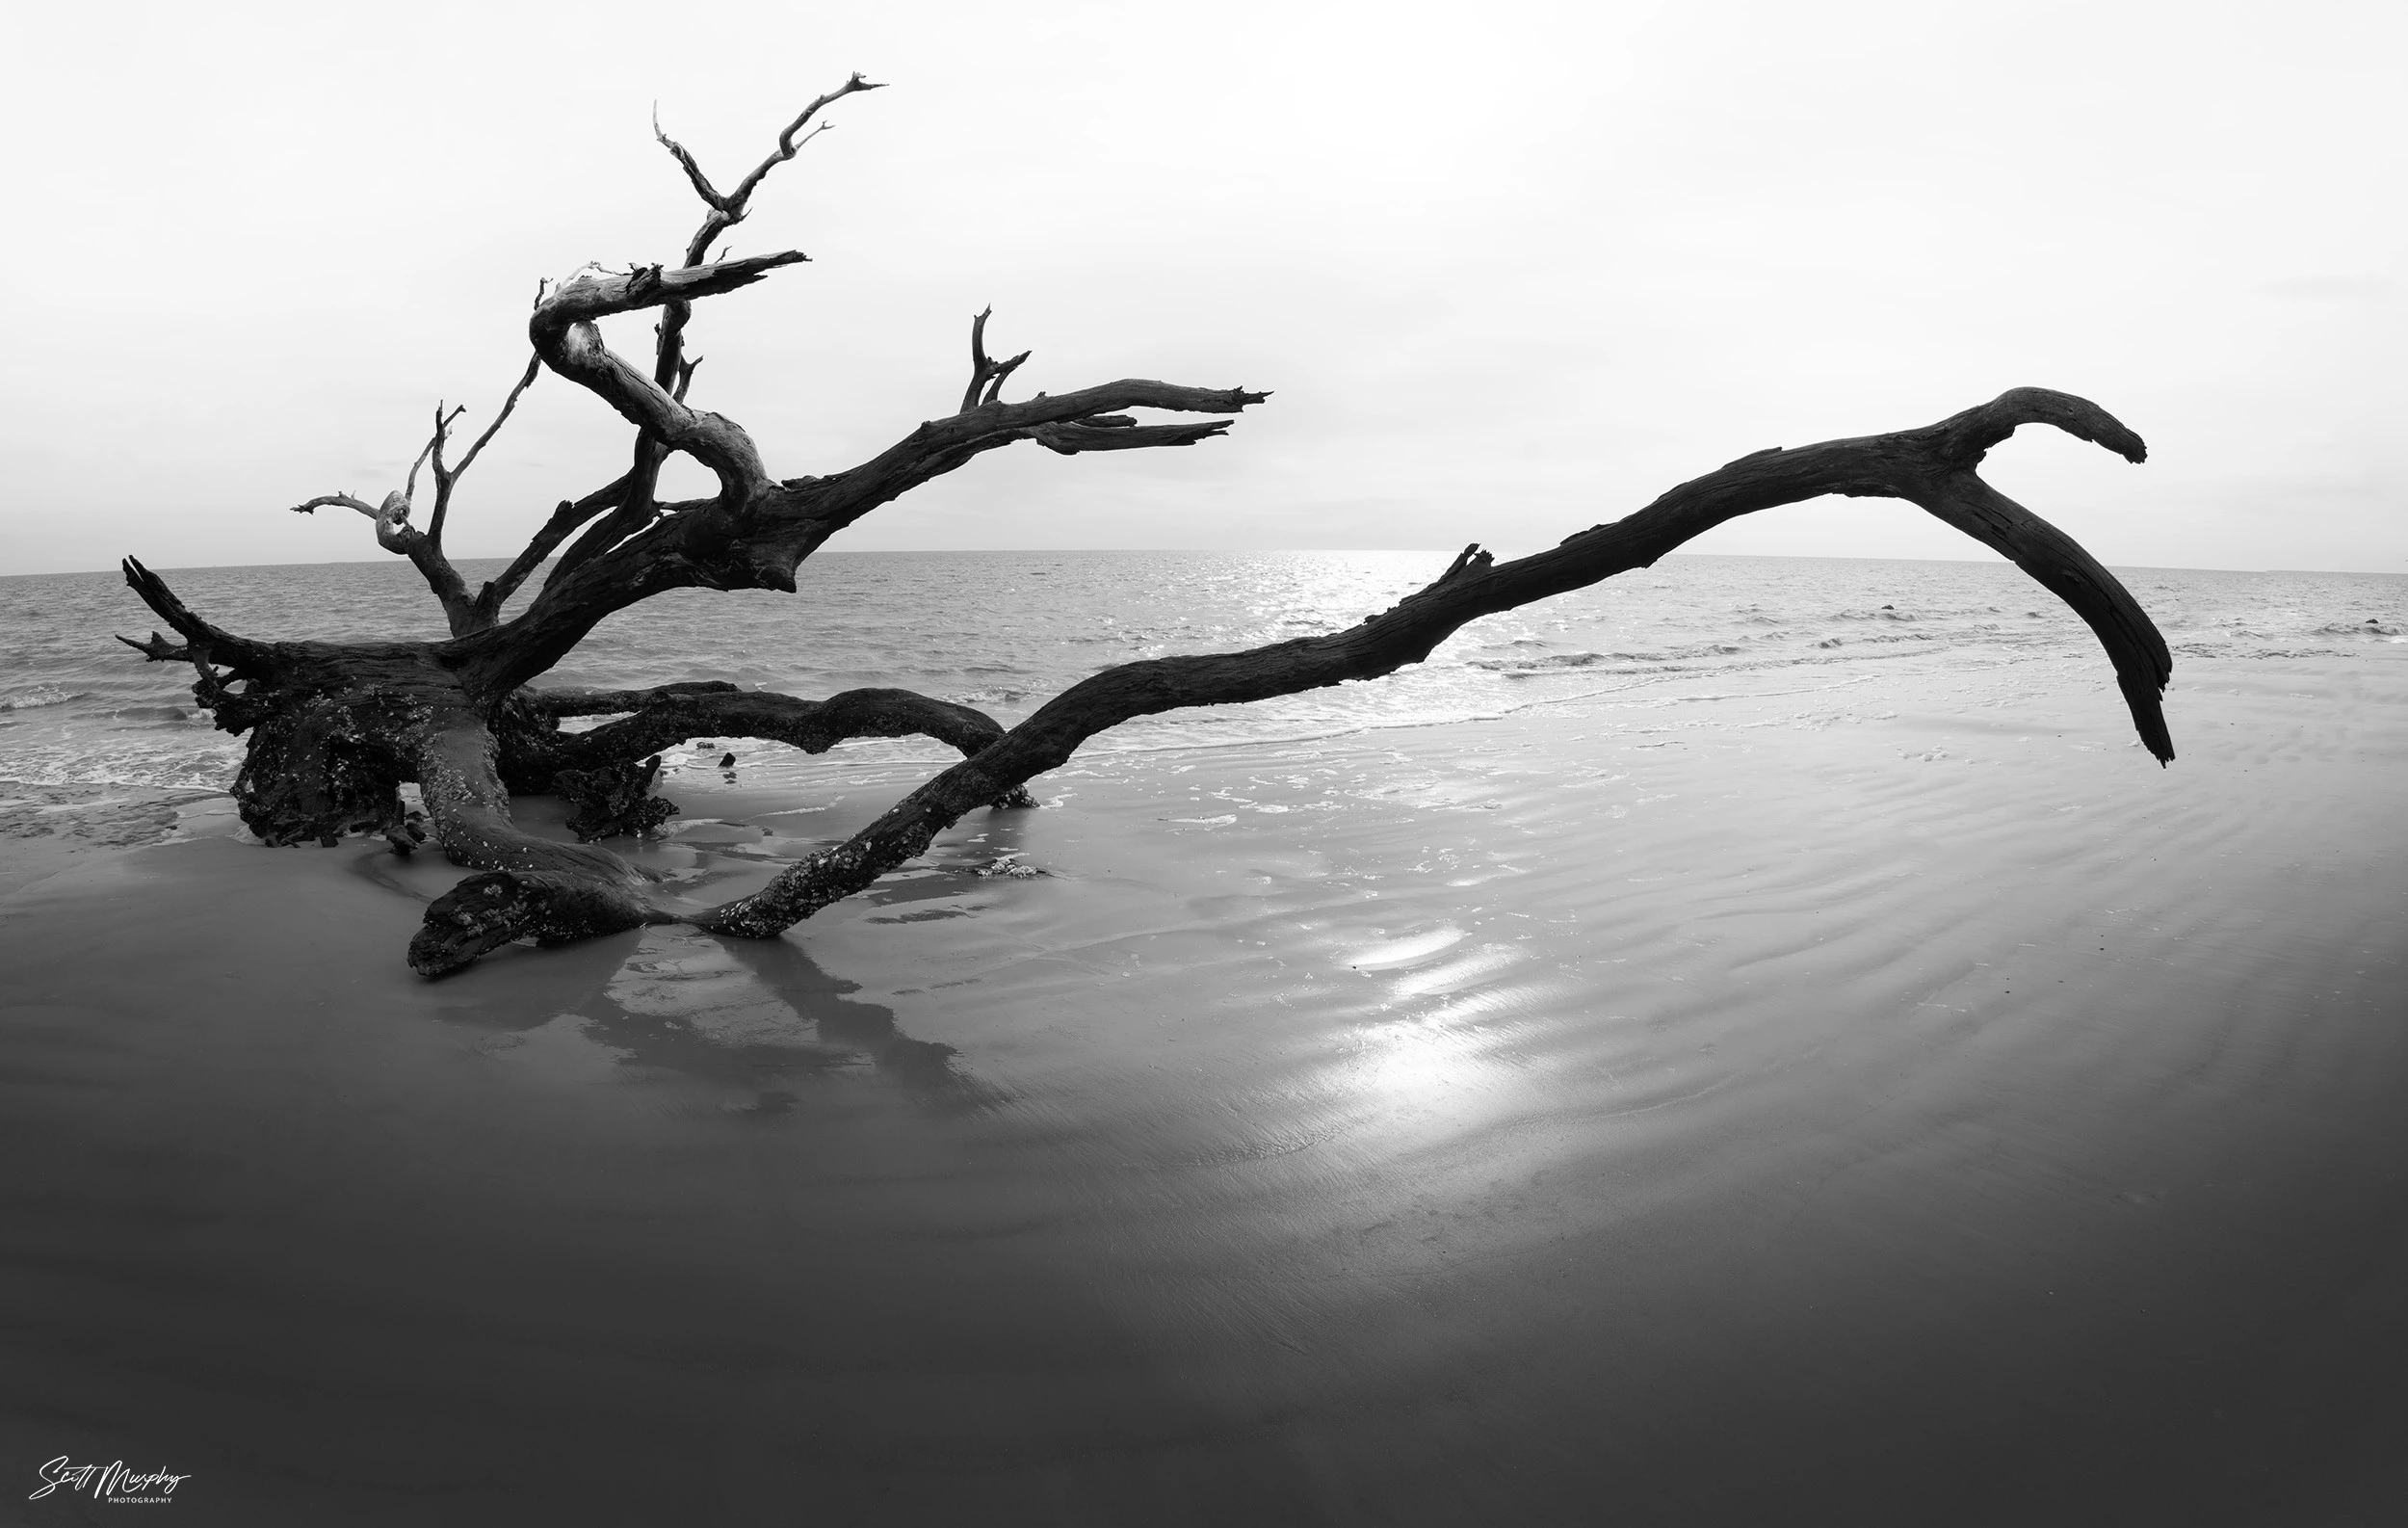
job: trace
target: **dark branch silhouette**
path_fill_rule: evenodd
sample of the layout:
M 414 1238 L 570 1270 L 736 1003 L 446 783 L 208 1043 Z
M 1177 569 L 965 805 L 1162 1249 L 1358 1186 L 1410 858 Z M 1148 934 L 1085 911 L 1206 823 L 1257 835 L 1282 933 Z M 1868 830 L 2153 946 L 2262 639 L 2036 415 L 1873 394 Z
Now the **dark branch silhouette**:
M 341 644 L 248 640 L 204 621 L 140 563 L 126 560 L 127 581 L 181 640 L 119 638 L 149 660 L 191 664 L 196 699 L 250 744 L 234 791 L 246 823 L 268 844 L 336 843 L 347 833 L 378 833 L 406 855 L 429 839 L 472 874 L 430 907 L 407 953 L 413 968 L 438 976 L 515 938 L 560 943 L 642 924 L 680 922 L 741 937 L 769 937 L 910 861 L 967 811 L 1034 805 L 1026 786 L 1101 732 L 1137 717 L 1191 706 L 1238 703 L 1383 675 L 1421 660 L 1464 623 L 1643 566 L 1731 517 L 1830 494 L 1900 498 L 2002 553 L 2082 616 L 2108 653 L 2140 738 L 2161 763 L 2174 755 L 2159 701 L 2171 668 L 2165 644 L 2132 595 L 2071 538 L 1988 486 L 1976 473 L 1986 452 L 2025 424 L 2046 424 L 2141 462 L 2141 439 L 2094 404 L 2060 392 L 2022 387 L 1927 427 L 1749 454 L 1543 552 L 1501 563 L 1475 541 L 1416 593 L 1347 629 L 1249 649 L 1129 662 L 1082 680 L 1009 729 L 972 708 L 899 690 L 855 690 L 819 700 L 696 682 L 626 692 L 529 689 L 612 613 L 676 588 L 795 590 L 795 568 L 839 532 L 892 500 L 991 451 L 1028 440 L 1058 454 L 1188 446 L 1218 436 L 1269 393 L 1131 379 L 1012 402 L 1002 391 L 1029 352 L 997 361 L 985 349 L 991 308 L 972 320 L 970 376 L 955 413 L 921 423 L 877 456 L 828 475 L 776 477 L 740 424 L 688 402 L 699 362 L 684 350 L 695 306 L 806 260 L 799 250 L 711 258 L 769 173 L 828 126 L 818 115 L 838 98 L 879 88 L 857 76 L 807 105 L 733 191 L 721 193 L 692 151 L 653 126 L 706 210 L 679 263 L 580 270 L 539 286 L 527 328 L 534 358 L 485 428 L 454 464 L 445 454 L 462 409 L 436 405 L 432 434 L 402 486 L 374 504 L 346 492 L 315 496 L 295 509 L 347 508 L 371 519 L 379 545 L 412 560 L 443 607 L 447 641 Z M 937 739 L 963 754 L 844 844 L 806 856 L 755 893 L 717 907 L 677 898 L 608 849 L 531 835 L 511 820 L 512 792 L 563 795 L 586 840 L 648 831 L 676 809 L 654 794 L 661 751 L 694 737 L 764 739 L 816 753 L 849 738 L 916 735 Z M 627 467 L 604 487 L 561 502 L 508 569 L 472 594 L 441 547 L 458 483 L 544 369 L 588 391 L 633 428 Z M 660 313 L 648 368 L 610 350 L 597 321 L 645 309 Z M 710 498 L 663 503 L 655 495 L 661 468 L 676 453 L 707 468 L 718 486 Z M 526 606 L 505 621 L 501 610 L 550 559 L 550 572 Z M 434 489 L 423 530 L 411 520 L 420 468 Z M 404 810 L 399 786 L 418 784 L 425 817 Z M 1145 423 L 1136 410 L 1215 417 Z M 616 718 L 571 733 L 564 717 Z

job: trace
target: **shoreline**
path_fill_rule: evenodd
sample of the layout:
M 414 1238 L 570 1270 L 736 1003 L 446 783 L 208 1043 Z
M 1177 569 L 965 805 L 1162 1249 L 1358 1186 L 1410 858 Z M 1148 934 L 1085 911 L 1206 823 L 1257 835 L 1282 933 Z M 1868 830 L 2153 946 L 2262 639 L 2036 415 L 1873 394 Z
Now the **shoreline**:
M 1084 754 L 1037 784 L 1043 810 L 968 817 L 923 860 L 770 942 L 652 928 L 549 952 L 513 946 L 432 984 L 401 963 L 416 906 L 462 872 L 366 843 L 266 853 L 195 803 L 181 842 L 93 852 L 0 900 L 2 1151 L 0 1262 L 22 1311 L 0 1368 L 4 1457 L 138 1458 L 191 1476 L 176 1504 L 198 1521 L 418 1522 L 434 1491 L 449 1521 L 990 1517 L 1006 1522 L 1765 1522 L 1808 1508 L 1869 1522 L 2366 1521 L 2408 1484 L 2392 1456 L 2408 1173 L 2396 1106 L 2407 828 L 2390 811 L 2408 754 L 2408 664 L 2376 658 L 2188 665 L 2172 701 L 2181 762 L 2143 768 L 2113 690 L 2086 666 L 2039 664 L 1962 703 L 1940 673 L 1884 673 L 1881 695 L 1740 694 L 1648 708 L 1609 697 L 1471 723 L 1202 750 Z M 927 767 L 834 754 L 726 783 L 705 769 L 667 785 L 684 812 L 641 857 L 714 900 L 864 823 Z
M 169 841 L 189 830 L 194 819 L 213 814 L 207 803 L 224 803 L 223 811 L 231 812 L 231 798 L 223 792 L 128 785 L 77 784 L 56 785 L 0 779 L 0 900 L 82 862 Z

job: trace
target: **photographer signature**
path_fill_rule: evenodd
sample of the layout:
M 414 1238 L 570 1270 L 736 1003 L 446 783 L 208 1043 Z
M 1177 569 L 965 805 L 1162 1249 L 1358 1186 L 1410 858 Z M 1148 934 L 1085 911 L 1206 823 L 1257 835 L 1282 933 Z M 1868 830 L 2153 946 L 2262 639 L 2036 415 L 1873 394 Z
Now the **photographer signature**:
M 72 1493 L 90 1489 L 96 1499 L 121 1503 L 165 1501 L 190 1474 L 173 1474 L 162 1469 L 145 1472 L 132 1470 L 120 1461 L 106 1464 L 70 1464 L 68 1456 L 61 1456 L 40 1466 L 39 1477 L 43 1484 L 28 1499 L 41 1499 L 65 1485 Z

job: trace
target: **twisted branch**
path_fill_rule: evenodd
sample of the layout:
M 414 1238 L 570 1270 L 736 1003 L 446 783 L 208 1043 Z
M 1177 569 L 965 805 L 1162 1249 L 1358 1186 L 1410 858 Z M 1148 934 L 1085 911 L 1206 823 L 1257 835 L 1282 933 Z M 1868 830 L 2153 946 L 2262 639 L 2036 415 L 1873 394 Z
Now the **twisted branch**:
M 1026 439 L 1060 453 L 1191 444 L 1222 435 L 1235 421 L 1223 418 L 1184 425 L 1138 426 L 1120 410 L 1142 408 L 1175 412 L 1234 413 L 1267 400 L 1271 394 L 1240 388 L 1207 389 L 1139 379 L 1126 379 L 1069 393 L 1037 396 L 1020 403 L 988 402 L 942 420 L 926 422 L 878 456 L 847 471 L 796 486 L 759 516 L 765 528 L 810 526 L 822 540 L 877 507 L 985 453 Z
M 294 508 L 344 507 L 372 519 L 380 545 L 410 557 L 442 601 L 455 636 L 447 643 L 265 644 L 237 638 L 197 618 L 139 562 L 125 562 L 126 580 L 183 640 L 119 638 L 151 661 L 190 661 L 222 727 L 254 734 L 237 795 L 253 829 L 274 843 L 374 828 L 405 845 L 396 784 L 417 777 L 444 853 L 479 872 L 432 906 L 409 957 L 419 971 L 439 975 L 515 936 L 563 940 L 650 922 L 681 921 L 745 937 L 772 935 L 924 852 L 936 833 L 981 804 L 1024 802 L 1026 781 L 1067 761 L 1088 737 L 1135 717 L 1193 705 L 1236 703 L 1384 674 L 1420 660 L 1465 622 L 1642 566 L 1732 516 L 1825 494 L 1901 497 L 1999 551 L 2081 614 L 2110 656 L 2138 734 L 2161 763 L 2174 757 L 2159 700 L 2171 665 L 2163 640 L 2126 590 L 2071 539 L 1981 481 L 1983 455 L 2023 424 L 2045 423 L 2140 461 L 2141 440 L 2097 406 L 2067 394 L 2022 388 L 1922 430 L 1753 453 L 1671 490 L 1638 513 L 1509 563 L 1471 544 L 1430 585 L 1348 630 L 1237 652 L 1145 660 L 1091 675 L 1008 731 L 976 711 L 899 691 L 853 691 L 818 702 L 703 685 L 513 699 L 608 615 L 670 588 L 794 588 L 798 563 L 869 511 L 987 452 L 1025 439 L 1060 454 L 1190 445 L 1226 432 L 1230 417 L 1148 425 L 1127 409 L 1233 415 L 1269 395 L 1132 380 L 1008 404 L 1000 391 L 1029 353 L 997 362 L 985 350 L 986 310 L 972 322 L 970 380 L 955 415 L 927 422 L 875 458 L 830 476 L 772 481 L 744 429 L 686 404 L 697 364 L 682 349 L 692 303 L 805 259 L 798 250 L 708 261 L 718 238 L 747 216 L 752 192 L 819 130 L 815 114 L 843 95 L 877 88 L 858 75 L 807 106 L 733 192 L 720 192 L 693 154 L 653 125 L 707 210 L 679 268 L 587 269 L 539 289 L 528 331 L 536 358 L 457 466 L 445 455 L 460 410 L 437 404 L 432 435 L 399 488 L 376 505 L 340 492 Z M 634 755 L 696 734 L 767 736 L 817 752 L 845 737 L 928 733 L 965 753 L 845 844 L 797 862 L 756 894 L 712 909 L 667 897 L 616 856 L 531 835 L 511 825 L 496 722 L 537 761 L 597 763 L 607 827 L 650 821 L 669 808 L 647 794 L 654 767 Z M 589 390 L 637 428 L 629 468 L 604 489 L 560 505 L 509 570 L 471 598 L 440 547 L 453 489 L 545 367 Z M 649 307 L 662 311 L 648 376 L 603 344 L 598 320 Z M 690 454 L 719 480 L 715 498 L 665 506 L 654 499 L 658 472 L 669 452 Z M 500 604 L 573 535 L 543 593 L 508 626 L 496 624 Z M 558 733 L 557 718 L 620 708 L 625 719 L 572 737 Z M 409 522 L 419 470 L 431 466 L 436 490 L 425 531 Z
M 855 72 L 840 89 L 818 97 L 778 136 L 777 147 L 728 195 L 719 193 L 691 151 L 661 129 L 656 106 L 653 123 L 656 139 L 673 155 L 709 212 L 685 250 L 683 270 L 701 268 L 714 241 L 748 215 L 750 196 L 773 167 L 793 158 L 802 143 L 830 125 L 823 122 L 800 140 L 795 136 L 826 105 L 844 95 L 879 88 Z M 616 505 L 564 552 L 550 577 L 558 578 L 643 529 L 663 513 L 652 495 L 660 469 L 672 443 L 641 418 L 624 488 Z M 662 302 L 652 380 L 672 404 L 683 406 L 699 361 L 685 358 L 682 340 L 693 312 L 690 294 Z
M 271 672 L 278 666 L 273 645 L 235 636 L 194 614 L 161 578 L 130 556 L 120 563 L 127 586 L 185 641 L 182 645 L 170 644 L 154 630 L 147 642 L 136 642 L 120 635 L 116 639 L 144 653 L 147 661 L 191 661 L 225 665 L 242 678 Z
M 656 106 L 652 122 L 657 141 L 673 156 L 708 211 L 687 246 L 678 277 L 664 277 L 660 267 L 648 268 L 658 286 L 651 301 L 629 305 L 660 305 L 651 392 L 631 385 L 625 365 L 595 343 L 589 348 L 601 354 L 583 357 L 586 375 L 571 378 L 593 389 L 640 429 L 629 470 L 607 488 L 572 504 L 564 502 L 513 563 L 510 573 L 488 585 L 478 600 L 489 616 L 562 541 L 599 514 L 605 515 L 564 552 L 546 583 L 556 580 L 643 529 L 662 514 L 652 490 L 667 449 L 694 449 L 655 426 L 690 420 L 682 408 L 699 361 L 685 358 L 681 342 L 695 298 L 730 286 L 681 285 L 678 278 L 702 270 L 716 239 L 748 216 L 750 197 L 772 170 L 795 157 L 802 143 L 828 124 L 797 138 L 824 107 L 847 95 L 882 88 L 855 72 L 842 86 L 812 100 L 778 136 L 776 147 L 727 195 L 718 191 L 692 152 L 662 130 Z M 592 320 L 601 310 L 579 312 L 549 287 L 539 290 L 536 325 L 566 330 Z M 728 442 L 728 457 L 748 490 L 758 483 L 757 460 L 747 438 Z M 773 265 L 804 259 L 792 251 L 755 266 L 750 279 Z M 566 358 L 567 334 L 554 341 Z M 539 337 L 537 359 L 549 359 Z M 722 262 L 712 270 L 726 270 L 743 262 Z M 722 499 L 729 495 L 722 473 Z M 697 454 L 716 472 L 719 466 Z
M 720 479 L 722 506 L 736 514 L 769 482 L 749 435 L 723 416 L 691 409 L 661 382 L 639 371 L 605 346 L 595 322 L 603 317 L 731 291 L 756 281 L 774 269 L 808 260 L 802 252 L 790 250 L 675 270 L 650 265 L 627 273 L 581 272 L 553 286 L 536 307 L 529 324 L 530 337 L 543 364 L 592 392 L 665 449 L 690 454 Z
M 442 400 L 438 400 L 434 409 L 433 432 L 428 443 L 414 460 L 408 471 L 401 495 L 405 502 L 414 501 L 417 474 L 431 455 L 435 459 L 438 475 L 442 472 L 440 453 L 451 424 L 466 410 L 463 405 L 447 410 Z
M 488 625 L 498 615 L 499 609 L 563 540 L 591 518 L 621 502 L 630 483 L 626 474 L 577 501 L 563 500 L 527 546 L 501 575 L 485 584 L 477 597 L 478 608 Z
M 1632 516 L 1575 534 L 1556 547 L 1503 564 L 1473 543 L 1429 586 L 1347 630 L 1236 652 L 1146 660 L 1114 667 L 1077 684 L 986 747 L 931 778 L 846 843 L 801 859 L 757 893 L 690 916 L 699 926 L 732 935 L 769 937 L 924 853 L 936 834 L 974 809 L 1065 763 L 1086 739 L 1133 718 L 1190 706 L 1238 703 L 1386 674 L 1417 661 L 1470 620 L 1589 585 L 1655 561 L 1701 533 L 1741 514 L 1829 494 L 1897 497 L 1912 502 L 2012 560 L 2083 617 L 2106 646 L 2142 742 L 2162 764 L 2174 756 L 2159 699 L 2172 667 L 2163 640 L 2127 590 L 2070 538 L 1982 482 L 1974 471 L 1988 449 L 2025 423 L 2048 423 L 2139 462 L 2146 457 L 2140 438 L 2088 401 L 2041 389 L 2016 389 L 1932 426 L 1898 433 L 1753 453 L 1673 489 Z M 963 415 L 914 434 L 937 435 L 940 450 L 962 450 L 984 438 Z M 1162 398 L 1161 383 L 1136 389 Z
M 531 356 L 528 364 L 487 428 L 479 435 L 456 466 L 446 467 L 441 454 L 449 421 L 442 418 L 439 408 L 435 438 L 430 445 L 436 497 L 427 527 L 427 540 L 439 547 L 454 487 L 510 417 L 521 396 L 540 372 L 540 357 Z M 461 410 L 455 410 L 451 418 L 456 420 Z
M 462 653 L 465 673 L 483 693 L 505 694 L 546 671 L 605 616 L 672 588 L 795 590 L 794 568 L 835 534 L 887 502 L 986 453 L 1024 439 L 1061 453 L 1192 444 L 1223 434 L 1233 421 L 1224 418 L 1182 425 L 1138 426 L 1118 414 L 1129 408 L 1231 414 L 1268 399 L 1268 392 L 1200 388 L 1132 378 L 1071 393 L 993 404 L 920 426 L 877 457 L 837 474 L 759 484 L 734 514 L 725 496 L 667 507 L 653 522 L 604 549 L 590 549 L 573 564 L 565 554 L 528 609 L 507 624 L 479 635 L 475 650 Z M 623 368 L 619 376 L 657 393 L 655 386 Z
M 562 768 L 587 769 L 637 759 L 695 738 L 744 737 L 782 743 L 815 755 L 851 739 L 925 735 L 972 756 L 1004 737 L 1003 726 L 977 709 L 899 689 L 870 688 L 846 691 L 819 702 L 772 692 L 743 691 L 721 681 L 672 685 L 645 691 L 528 691 L 524 697 L 532 712 L 552 717 L 626 713 L 621 719 L 580 733 L 556 735 L 546 750 Z
M 525 371 L 510 391 L 496 415 L 456 465 L 447 464 L 444 456 L 452 426 L 465 413 L 465 406 L 435 405 L 432 435 L 408 469 L 404 486 L 375 507 L 347 492 L 316 496 L 292 507 L 292 513 L 310 514 L 322 507 L 348 508 L 372 519 L 380 547 L 409 558 L 439 600 L 455 637 L 490 626 L 506 592 L 488 600 L 493 585 L 474 598 L 440 544 L 455 487 L 511 414 L 518 400 L 539 371 L 539 358 L 532 356 Z M 420 469 L 431 466 L 434 503 L 424 532 L 409 523 Z
M 826 106 L 847 95 L 885 88 L 884 84 L 869 82 L 856 71 L 838 89 L 813 99 L 778 136 L 776 148 L 746 176 L 731 195 L 719 194 L 691 152 L 661 130 L 656 107 L 653 123 L 657 140 L 676 158 L 695 192 L 711 210 L 686 250 L 687 266 L 702 264 L 712 241 L 748 216 L 750 196 L 773 168 L 794 158 L 803 142 L 833 125 L 824 123 L 798 140 L 796 136 Z
M 1031 356 L 1033 352 L 1025 351 L 1000 363 L 989 359 L 983 345 L 984 329 L 992 310 L 991 305 L 974 317 L 971 335 L 972 376 L 963 395 L 960 411 L 965 412 L 998 400 L 1004 381 Z

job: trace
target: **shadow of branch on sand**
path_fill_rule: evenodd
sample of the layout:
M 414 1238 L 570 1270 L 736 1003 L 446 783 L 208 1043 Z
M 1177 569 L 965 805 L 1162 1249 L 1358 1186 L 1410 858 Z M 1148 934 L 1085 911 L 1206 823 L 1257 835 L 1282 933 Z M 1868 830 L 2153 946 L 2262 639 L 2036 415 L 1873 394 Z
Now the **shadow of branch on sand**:
M 624 1067 L 676 1074 L 723 1089 L 751 1092 L 757 1112 L 782 1113 L 801 1102 L 792 1084 L 853 1075 L 899 1086 L 925 1106 L 947 1110 L 992 1108 L 1008 1095 L 961 1069 L 954 1047 L 903 1034 L 890 1008 L 853 998 L 860 985 L 827 974 L 794 937 L 738 940 L 676 926 L 660 925 L 543 951 L 506 945 L 482 963 L 474 981 L 444 985 L 436 1011 L 445 1021 L 502 1034 L 530 1032 L 573 1016 L 589 1041 L 606 1049 Z M 904 904 L 959 896 L 966 872 L 1005 859 L 1017 837 L 990 827 L 974 845 L 945 845 L 933 856 L 937 863 L 900 875 L 871 900 Z M 349 868 L 387 891 L 424 902 L 450 879 L 449 868 L 430 858 L 404 860 L 380 852 L 359 856 Z M 748 873 L 752 868 L 714 844 L 693 856 L 699 881 Z M 973 915 L 972 908 L 947 908 L 945 915 Z

